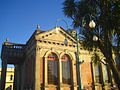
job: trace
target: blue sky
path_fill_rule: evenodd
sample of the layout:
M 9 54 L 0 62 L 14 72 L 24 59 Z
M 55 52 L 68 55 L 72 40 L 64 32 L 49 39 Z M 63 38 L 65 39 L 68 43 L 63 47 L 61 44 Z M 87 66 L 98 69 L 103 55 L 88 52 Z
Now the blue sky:
M 71 24 L 71 20 L 69 18 L 65 17 L 62 8 L 63 8 L 63 4 L 64 0 L 0 0 L 0 52 L 2 47 L 2 42 L 4 42 L 8 37 L 8 41 L 11 42 L 16 43 L 20 43 L 25 44 L 26 42 L 30 37 L 35 30 L 37 25 L 39 24 L 41 30 L 45 30 L 46 31 L 51 29 L 55 27 L 57 18 L 58 19 L 64 19 L 70 26 Z M 63 21 L 59 21 L 58 24 L 58 26 L 62 26 L 65 29 L 67 29 L 67 25 Z M 0 63 L 1 63 L 1 59 L 0 58 Z M 11 67 L 13 66 L 8 66 Z M 1 68 L 1 64 L 0 65 Z

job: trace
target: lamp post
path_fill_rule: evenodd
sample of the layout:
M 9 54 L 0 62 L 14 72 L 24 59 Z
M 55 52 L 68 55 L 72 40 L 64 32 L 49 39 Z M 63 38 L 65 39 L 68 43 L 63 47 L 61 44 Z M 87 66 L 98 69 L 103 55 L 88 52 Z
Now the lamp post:
M 95 34 L 93 37 L 93 41 L 98 41 L 98 38 Z
M 79 84 L 79 90 L 82 90 L 81 75 L 80 68 L 80 64 L 84 62 L 85 61 L 80 61 L 79 54 L 79 39 L 78 41 L 79 37 L 78 38 L 79 34 L 77 31 L 77 61 L 76 62 L 78 66 L 78 78 L 79 82 L 78 80 Z M 91 28 L 94 28 L 95 27 L 95 23 L 92 19 L 89 24 L 90 29 Z M 95 39 L 97 38 L 95 37 L 94 37 Z M 83 24 L 82 27 L 83 29 Z
M 56 25 L 53 33 L 59 33 L 59 31 L 57 27 L 58 21 L 60 21 L 60 20 L 65 22 L 66 26 L 67 24 L 67 29 L 68 31 L 68 27 L 69 27 L 67 23 L 64 19 L 57 19 L 56 21 Z
M 67 31 L 69 26 L 67 23 L 64 19 L 57 19 L 56 22 L 56 26 L 53 33 L 59 33 L 59 31 L 57 27 L 58 21 L 62 20 L 63 21 L 64 21 L 67 26 Z M 65 37 L 64 44 L 67 44 L 68 42 L 66 38 L 66 35 Z
M 78 68 L 78 80 L 79 86 L 79 90 L 82 90 L 81 75 L 80 66 L 80 64 L 84 62 L 85 61 L 80 61 L 79 54 L 79 36 L 80 36 L 78 32 L 76 30 L 77 42 L 77 57 L 76 64 Z M 56 24 L 56 28 L 54 32 L 58 33 L 59 32 L 57 28 L 57 22 L 60 20 L 64 21 L 66 23 L 67 27 L 68 30 L 68 25 L 66 21 L 63 19 L 57 19 Z M 95 27 L 95 23 L 92 19 L 89 24 L 90 29 L 91 28 L 94 28 Z M 97 36 L 94 36 L 93 39 L 95 41 L 99 40 L 98 39 Z M 65 36 L 64 44 L 67 44 L 68 42 Z M 83 24 L 82 27 L 83 28 L 85 23 L 81 23 Z M 82 20 L 82 22 L 83 22 L 83 21 Z M 83 36 L 82 35 L 82 37 L 83 37 Z

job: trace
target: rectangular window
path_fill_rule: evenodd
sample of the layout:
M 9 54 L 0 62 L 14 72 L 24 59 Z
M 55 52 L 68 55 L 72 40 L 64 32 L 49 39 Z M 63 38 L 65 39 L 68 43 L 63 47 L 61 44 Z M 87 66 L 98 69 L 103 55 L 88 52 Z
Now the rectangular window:
M 96 83 L 100 83 L 100 69 L 98 64 L 94 64 L 95 76 L 95 81 Z
M 64 84 L 70 84 L 71 83 L 70 72 L 70 62 L 66 62 L 62 61 L 62 80 Z
M 108 82 L 109 78 L 108 80 L 108 73 L 106 65 L 103 65 L 104 78 L 105 82 Z
M 58 80 L 57 77 L 58 79 L 57 74 L 57 61 L 53 61 L 49 60 L 48 63 L 48 84 L 55 84 L 56 85 L 58 81 Z

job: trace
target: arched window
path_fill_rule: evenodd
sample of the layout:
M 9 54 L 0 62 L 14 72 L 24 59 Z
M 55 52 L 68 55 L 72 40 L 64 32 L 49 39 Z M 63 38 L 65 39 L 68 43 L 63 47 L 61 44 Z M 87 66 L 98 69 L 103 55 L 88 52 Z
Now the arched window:
M 58 84 L 58 59 L 55 53 L 50 53 L 48 56 L 48 84 L 54 84 L 54 85 Z
M 64 54 L 61 58 L 62 66 L 62 80 L 63 84 L 70 84 L 71 82 L 71 60 L 69 56 L 65 54 L 65 56 Z

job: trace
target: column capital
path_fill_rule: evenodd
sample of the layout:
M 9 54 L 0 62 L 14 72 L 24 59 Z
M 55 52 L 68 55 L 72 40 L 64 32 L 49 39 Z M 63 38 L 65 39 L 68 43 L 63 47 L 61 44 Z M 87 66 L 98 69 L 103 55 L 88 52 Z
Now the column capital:
M 73 86 L 76 87 L 77 87 L 77 82 L 73 82 Z
M 48 85 L 48 83 L 44 83 L 44 86 L 47 87 Z

